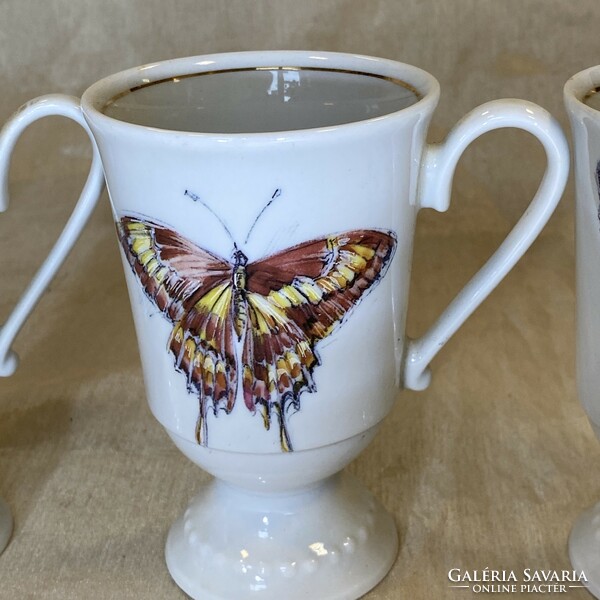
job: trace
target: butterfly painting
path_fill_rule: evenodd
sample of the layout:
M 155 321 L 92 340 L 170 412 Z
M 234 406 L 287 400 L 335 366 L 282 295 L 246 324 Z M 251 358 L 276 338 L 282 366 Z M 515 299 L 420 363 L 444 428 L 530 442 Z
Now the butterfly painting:
M 232 412 L 240 386 L 245 405 L 252 414 L 259 413 L 267 431 L 276 422 L 282 451 L 293 451 L 293 445 L 287 426 L 287 412 L 299 410 L 301 393 L 316 391 L 313 373 L 320 362 L 315 346 L 341 326 L 360 302 L 384 276 L 395 251 L 396 237 L 391 231 L 358 230 L 329 235 L 305 242 L 251 263 L 235 243 L 231 259 L 221 257 L 185 238 L 166 225 L 140 215 L 122 215 L 117 224 L 119 238 L 127 260 L 146 295 L 172 325 L 167 347 L 174 358 L 174 367 L 186 378 L 188 391 L 199 399 L 196 433 L 197 442 L 207 446 L 209 409 L 215 417 L 221 408 L 226 414 Z

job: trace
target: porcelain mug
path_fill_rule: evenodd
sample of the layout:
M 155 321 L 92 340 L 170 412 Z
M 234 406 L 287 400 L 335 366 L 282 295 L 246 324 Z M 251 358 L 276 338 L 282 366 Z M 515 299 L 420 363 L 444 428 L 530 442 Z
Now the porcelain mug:
M 16 367 L 15 355 L 8 352 L 14 336 L 81 229 L 106 179 L 128 285 L 150 409 L 183 453 L 218 479 L 206 486 L 172 528 L 167 541 L 167 565 L 178 584 L 194 598 L 304 598 L 306 594 L 333 599 L 357 598 L 376 584 L 393 565 L 398 537 L 391 516 L 352 478 L 335 475 L 368 444 L 396 399 L 398 387 L 423 390 L 429 382 L 428 364 L 442 346 L 507 273 L 539 233 L 561 197 L 568 170 L 568 149 L 560 128 L 545 110 L 525 101 L 500 99 L 477 108 L 457 125 L 442 145 L 426 145 L 427 129 L 439 97 L 439 83 L 429 74 L 412 66 L 373 57 L 318 52 L 249 52 L 186 58 L 147 65 L 110 76 L 91 86 L 80 99 L 50 95 L 27 104 L 7 125 L 1 137 L 0 156 L 5 181 L 11 149 L 24 126 L 43 115 L 62 114 L 79 122 L 90 136 L 95 153 L 90 176 L 74 214 L 57 247 L 0 334 L 0 363 L 5 376 Z M 455 165 L 470 142 L 487 131 L 506 127 L 524 128 L 539 139 L 547 153 L 547 169 L 532 203 L 504 242 L 422 338 L 410 341 L 404 333 L 416 216 L 421 208 L 447 209 Z
M 571 124 L 574 146 L 574 160 L 576 191 L 576 273 L 577 295 L 577 378 L 579 397 L 587 413 L 596 436 L 600 439 L 600 378 L 599 372 L 600 358 L 600 274 L 598 267 L 600 260 L 600 99 L 600 65 L 580 72 L 567 82 L 564 89 L 564 97 Z M 574 525 L 569 542 L 570 555 L 574 567 L 585 572 L 589 591 L 600 599 L 600 503 L 585 511 Z

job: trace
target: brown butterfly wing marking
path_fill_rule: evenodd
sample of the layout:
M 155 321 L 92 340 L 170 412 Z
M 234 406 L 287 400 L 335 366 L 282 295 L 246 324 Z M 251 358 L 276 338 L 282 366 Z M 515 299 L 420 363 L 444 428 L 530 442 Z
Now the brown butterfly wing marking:
M 207 444 L 207 409 L 211 405 L 215 416 L 219 407 L 229 413 L 234 406 L 237 384 L 237 371 L 233 340 L 232 311 L 232 264 L 202 249 L 163 225 L 125 215 L 117 224 L 118 233 L 126 258 L 140 281 L 147 296 L 174 326 L 169 341 L 169 348 L 175 358 L 175 368 L 186 375 L 188 390 L 197 392 L 199 400 L 199 416 L 196 429 L 198 443 Z
M 315 391 L 312 373 L 320 361 L 315 349 L 316 343 L 328 336 L 349 316 L 354 306 L 372 289 L 385 274 L 395 250 L 396 240 L 393 233 L 371 230 L 358 230 L 301 244 L 247 266 L 246 294 L 249 324 L 247 328 L 242 357 L 244 402 L 253 413 L 260 406 L 265 426 L 269 430 L 273 410 L 278 418 L 282 451 L 291 451 L 292 447 L 285 420 L 286 409 L 290 404 L 298 410 L 302 391 Z

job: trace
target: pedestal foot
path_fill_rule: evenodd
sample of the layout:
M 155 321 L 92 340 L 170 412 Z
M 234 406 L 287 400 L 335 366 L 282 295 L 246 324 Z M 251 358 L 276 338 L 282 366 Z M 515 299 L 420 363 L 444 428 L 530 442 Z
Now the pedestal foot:
M 263 494 L 248 492 L 216 480 L 203 487 L 184 514 L 171 528 L 166 545 L 166 558 L 169 571 L 178 585 L 195 600 L 214 600 L 276 599 L 299 600 L 309 597 L 324 600 L 355 600 L 370 590 L 386 575 L 396 558 L 398 541 L 395 523 L 379 502 L 352 476 L 341 473 L 312 488 L 297 493 Z
M 578 571 L 583 571 L 587 579 L 586 587 L 595 597 L 600 599 L 600 502 L 593 507 L 582 513 L 573 526 L 569 540 L 569 552 L 572 565 Z

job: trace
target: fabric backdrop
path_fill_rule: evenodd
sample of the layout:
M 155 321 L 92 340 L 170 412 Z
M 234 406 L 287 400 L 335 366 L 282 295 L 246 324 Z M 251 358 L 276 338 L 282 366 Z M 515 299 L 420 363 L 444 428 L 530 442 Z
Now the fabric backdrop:
M 390 575 L 366 597 L 372 600 L 462 598 L 472 593 L 449 588 L 449 569 L 569 569 L 565 539 L 578 512 L 600 499 L 600 447 L 576 398 L 574 346 L 573 190 L 570 185 L 557 212 L 525 258 L 435 359 L 433 385 L 423 393 L 403 393 L 372 445 L 350 467 L 395 515 L 401 538 L 401 553 Z M 15 344 L 23 362 L 15 377 L 0 381 L 0 493 L 12 506 L 17 527 L 10 546 L 0 558 L 0 599 L 184 598 L 169 577 L 162 555 L 166 531 L 207 477 L 179 453 L 147 410 L 132 325 L 108 204 L 105 200 Z M 428 136 L 439 142 L 462 115 L 482 102 L 501 97 L 520 97 L 542 104 L 566 127 L 561 88 L 571 74 L 600 62 L 600 4 L 595 0 L 448 0 L 303 0 L 160 0 L 0 2 L 0 123 L 25 100 L 51 91 L 78 95 L 90 84 L 109 73 L 147 62 L 186 55 L 250 49 L 315 49 L 370 54 L 412 63 L 432 73 L 441 82 L 442 96 Z M 456 172 L 452 207 L 445 216 L 425 210 L 420 217 L 415 250 L 408 334 L 420 335 L 499 243 L 529 202 L 541 177 L 545 157 L 538 144 L 524 132 L 502 131 L 487 135 L 469 147 Z M 71 122 L 54 117 L 31 127 L 17 147 L 11 170 L 12 208 L 0 218 L 0 323 L 4 319 L 62 226 L 85 178 L 91 152 L 85 135 Z M 566 597 L 585 599 L 587 592 L 573 589 Z

